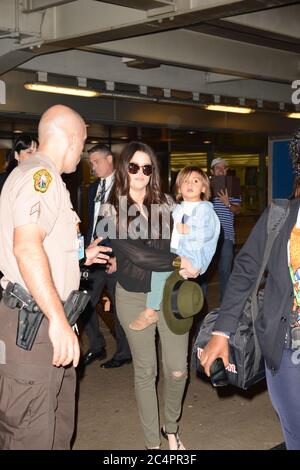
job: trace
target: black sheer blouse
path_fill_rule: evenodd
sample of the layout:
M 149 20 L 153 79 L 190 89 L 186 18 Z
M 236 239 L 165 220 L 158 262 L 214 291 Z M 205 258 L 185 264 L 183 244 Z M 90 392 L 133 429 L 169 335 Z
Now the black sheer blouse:
M 134 239 L 131 238 L 123 239 L 118 238 L 109 240 L 117 260 L 117 270 L 116 274 L 117 280 L 124 289 L 133 292 L 141 292 L 148 293 L 151 289 L 151 275 L 152 271 L 162 272 L 174 270 L 172 263 L 176 256 L 170 252 L 170 238 L 165 239 L 161 237 L 160 239 L 140 239 L 142 238 Z M 170 216 L 164 219 L 165 232 L 171 233 L 172 223 L 171 213 Z M 166 205 L 166 213 L 175 207 L 174 201 L 168 196 L 168 205 Z M 167 223 L 170 227 L 165 227 Z M 107 213 L 104 216 L 103 216 L 107 217 Z

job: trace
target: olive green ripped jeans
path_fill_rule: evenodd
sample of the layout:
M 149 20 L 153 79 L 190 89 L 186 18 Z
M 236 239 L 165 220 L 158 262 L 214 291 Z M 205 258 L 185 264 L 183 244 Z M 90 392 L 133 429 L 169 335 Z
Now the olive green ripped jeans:
M 160 430 L 156 384 L 157 368 L 157 357 L 155 339 L 157 325 L 162 349 L 162 358 L 164 377 L 164 421 L 165 430 L 169 433 L 175 433 L 178 428 L 178 420 L 181 413 L 183 396 L 185 389 L 187 377 L 187 355 L 189 334 L 177 335 L 171 332 L 164 319 L 163 313 L 159 311 L 159 320 L 157 324 L 152 325 L 141 331 L 134 331 L 129 328 L 129 323 L 136 319 L 139 313 L 145 309 L 146 303 L 146 294 L 126 291 L 117 283 L 116 292 L 116 304 L 117 314 L 127 337 L 131 351 L 133 360 L 135 380 L 135 391 L 139 413 L 145 437 L 146 448 L 151 448 L 160 445 Z

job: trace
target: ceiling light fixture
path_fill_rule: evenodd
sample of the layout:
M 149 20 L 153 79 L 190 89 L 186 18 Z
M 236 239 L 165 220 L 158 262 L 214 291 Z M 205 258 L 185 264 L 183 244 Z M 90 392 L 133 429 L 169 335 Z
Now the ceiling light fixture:
M 233 106 L 223 105 L 215 104 L 211 104 L 209 105 L 205 105 L 205 109 L 211 111 L 229 112 L 232 113 L 249 114 L 253 112 L 254 112 L 254 110 L 250 108 Z
M 97 91 L 89 89 L 74 87 L 64 86 L 52 85 L 44 83 L 25 83 L 24 86 L 27 90 L 43 92 L 60 94 L 76 96 L 85 97 L 97 97 L 101 95 L 101 93 Z
M 300 119 L 300 112 L 295 112 L 288 114 L 288 115 L 287 117 L 295 119 Z

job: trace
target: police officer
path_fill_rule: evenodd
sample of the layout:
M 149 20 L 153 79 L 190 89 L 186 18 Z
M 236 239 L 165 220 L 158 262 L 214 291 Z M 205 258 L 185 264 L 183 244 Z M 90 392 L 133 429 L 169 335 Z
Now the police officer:
M 39 125 L 39 150 L 34 159 L 29 159 L 17 167 L 8 177 L 2 191 L 0 203 L 0 220 L 6 222 L 0 224 L 0 268 L 4 275 L 1 282 L 4 289 L 9 282 L 20 284 L 34 298 L 44 315 L 31 351 L 16 346 L 18 322 L 18 310 L 9 308 L 1 301 L 0 310 L 0 449 L 69 449 L 74 427 L 75 389 L 75 369 L 79 360 L 79 344 L 76 336 L 66 319 L 62 303 L 73 289 L 78 289 L 80 276 L 78 257 L 77 225 L 79 220 L 71 205 L 69 194 L 61 178 L 60 174 L 74 172 L 79 161 L 86 136 L 86 126 L 81 117 L 68 107 L 57 105 L 50 108 L 42 115 Z M 96 244 L 87 253 L 87 265 L 94 261 L 99 262 Z

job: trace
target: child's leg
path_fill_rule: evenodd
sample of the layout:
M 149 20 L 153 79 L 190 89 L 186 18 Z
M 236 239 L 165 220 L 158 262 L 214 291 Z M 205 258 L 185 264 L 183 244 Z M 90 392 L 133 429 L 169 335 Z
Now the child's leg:
M 163 296 L 163 292 L 166 280 L 172 272 L 152 272 L 151 281 L 151 291 L 147 295 L 146 307 L 159 311 Z
M 142 311 L 136 320 L 130 323 L 129 327 L 134 330 L 142 330 L 158 321 L 158 316 L 157 311 L 159 310 L 163 295 L 163 291 L 166 279 L 170 276 L 170 272 L 152 272 L 151 281 L 151 291 L 147 295 L 146 310 Z

